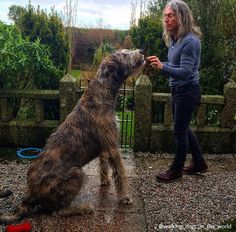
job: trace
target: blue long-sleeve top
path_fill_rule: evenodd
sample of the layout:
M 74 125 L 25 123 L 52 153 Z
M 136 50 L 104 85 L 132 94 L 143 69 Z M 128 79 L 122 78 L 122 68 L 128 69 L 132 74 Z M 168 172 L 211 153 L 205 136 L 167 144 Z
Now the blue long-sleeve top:
M 199 38 L 193 34 L 190 33 L 183 38 L 179 41 L 172 40 L 168 50 L 168 62 L 164 62 L 162 71 L 169 76 L 169 85 L 172 87 L 178 87 L 184 85 L 196 84 L 199 83 L 199 71 L 198 71 L 200 63 L 201 49 L 201 44 Z

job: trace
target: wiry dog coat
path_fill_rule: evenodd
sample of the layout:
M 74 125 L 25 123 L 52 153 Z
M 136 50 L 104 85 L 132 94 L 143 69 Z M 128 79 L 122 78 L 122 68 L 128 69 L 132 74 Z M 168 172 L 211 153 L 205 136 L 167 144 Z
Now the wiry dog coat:
M 27 190 L 20 210 L 16 215 L 0 217 L 0 221 L 4 222 L 9 222 L 28 215 L 35 206 L 39 206 L 43 212 L 52 212 L 67 208 L 78 193 L 82 186 L 83 182 L 83 174 L 81 168 L 96 157 L 100 157 L 101 171 L 101 185 L 109 185 L 108 169 L 109 165 L 113 171 L 113 175 L 118 196 L 122 203 L 130 203 L 131 199 L 127 196 L 125 170 L 118 147 L 118 137 L 114 109 L 116 96 L 122 83 L 144 63 L 143 55 L 137 50 L 131 51 L 123 49 L 116 52 L 102 62 L 97 73 L 95 78 L 90 82 L 88 87 L 80 100 L 73 110 L 55 132 L 51 134 L 39 158 L 33 162 L 28 171 L 27 176 Z

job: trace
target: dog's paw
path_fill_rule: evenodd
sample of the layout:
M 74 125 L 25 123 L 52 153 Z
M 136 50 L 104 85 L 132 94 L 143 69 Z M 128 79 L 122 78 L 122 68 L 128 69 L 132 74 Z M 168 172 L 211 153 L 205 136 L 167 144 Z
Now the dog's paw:
M 69 216 L 80 215 L 80 216 L 94 213 L 94 207 L 87 203 L 85 203 L 81 204 L 82 205 L 66 208 L 61 210 L 53 213 L 54 216 L 58 216 L 56 215 L 67 217 Z
M 78 212 L 77 214 L 81 215 L 81 216 L 89 214 L 93 214 L 95 211 L 94 207 L 88 203 L 85 203 L 81 204 L 78 208 Z
M 84 203 L 79 206 L 79 211 L 80 213 L 78 214 L 82 215 L 91 214 L 95 212 L 95 210 L 93 206 L 88 203 Z
M 119 203 L 125 205 L 129 205 L 133 204 L 133 202 L 131 198 L 127 196 L 120 198 Z

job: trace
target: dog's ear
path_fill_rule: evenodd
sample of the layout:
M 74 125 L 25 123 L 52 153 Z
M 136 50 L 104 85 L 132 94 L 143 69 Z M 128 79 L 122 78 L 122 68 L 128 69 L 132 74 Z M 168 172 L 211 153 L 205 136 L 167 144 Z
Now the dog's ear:
M 144 55 L 145 57 L 147 53 L 147 48 L 142 48 L 144 49 L 139 49 L 140 54 Z
M 104 70 L 103 68 L 104 72 L 104 75 L 107 76 L 111 76 L 112 72 L 113 74 L 116 69 L 117 71 L 117 65 L 115 61 L 113 60 L 115 59 L 108 59 L 110 60 L 106 60 L 104 63 Z
M 98 81 L 104 85 L 108 87 L 112 86 L 111 85 L 111 77 L 112 71 L 113 67 L 112 69 L 113 64 L 111 60 L 109 59 L 104 59 L 100 66 Z

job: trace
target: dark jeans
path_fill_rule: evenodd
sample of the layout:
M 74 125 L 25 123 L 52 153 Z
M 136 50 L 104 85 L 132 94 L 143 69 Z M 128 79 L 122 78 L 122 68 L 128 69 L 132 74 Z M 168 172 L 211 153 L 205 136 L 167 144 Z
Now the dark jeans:
M 174 160 L 172 164 L 172 168 L 177 169 L 182 169 L 187 156 L 188 147 L 192 153 L 193 160 L 199 160 L 203 158 L 202 153 L 199 146 L 196 138 L 189 126 L 194 110 L 199 103 L 201 98 L 201 91 L 199 85 L 187 85 L 185 86 L 177 87 L 171 89 L 172 95 L 172 111 L 174 122 L 174 134 L 176 145 L 176 152 Z

